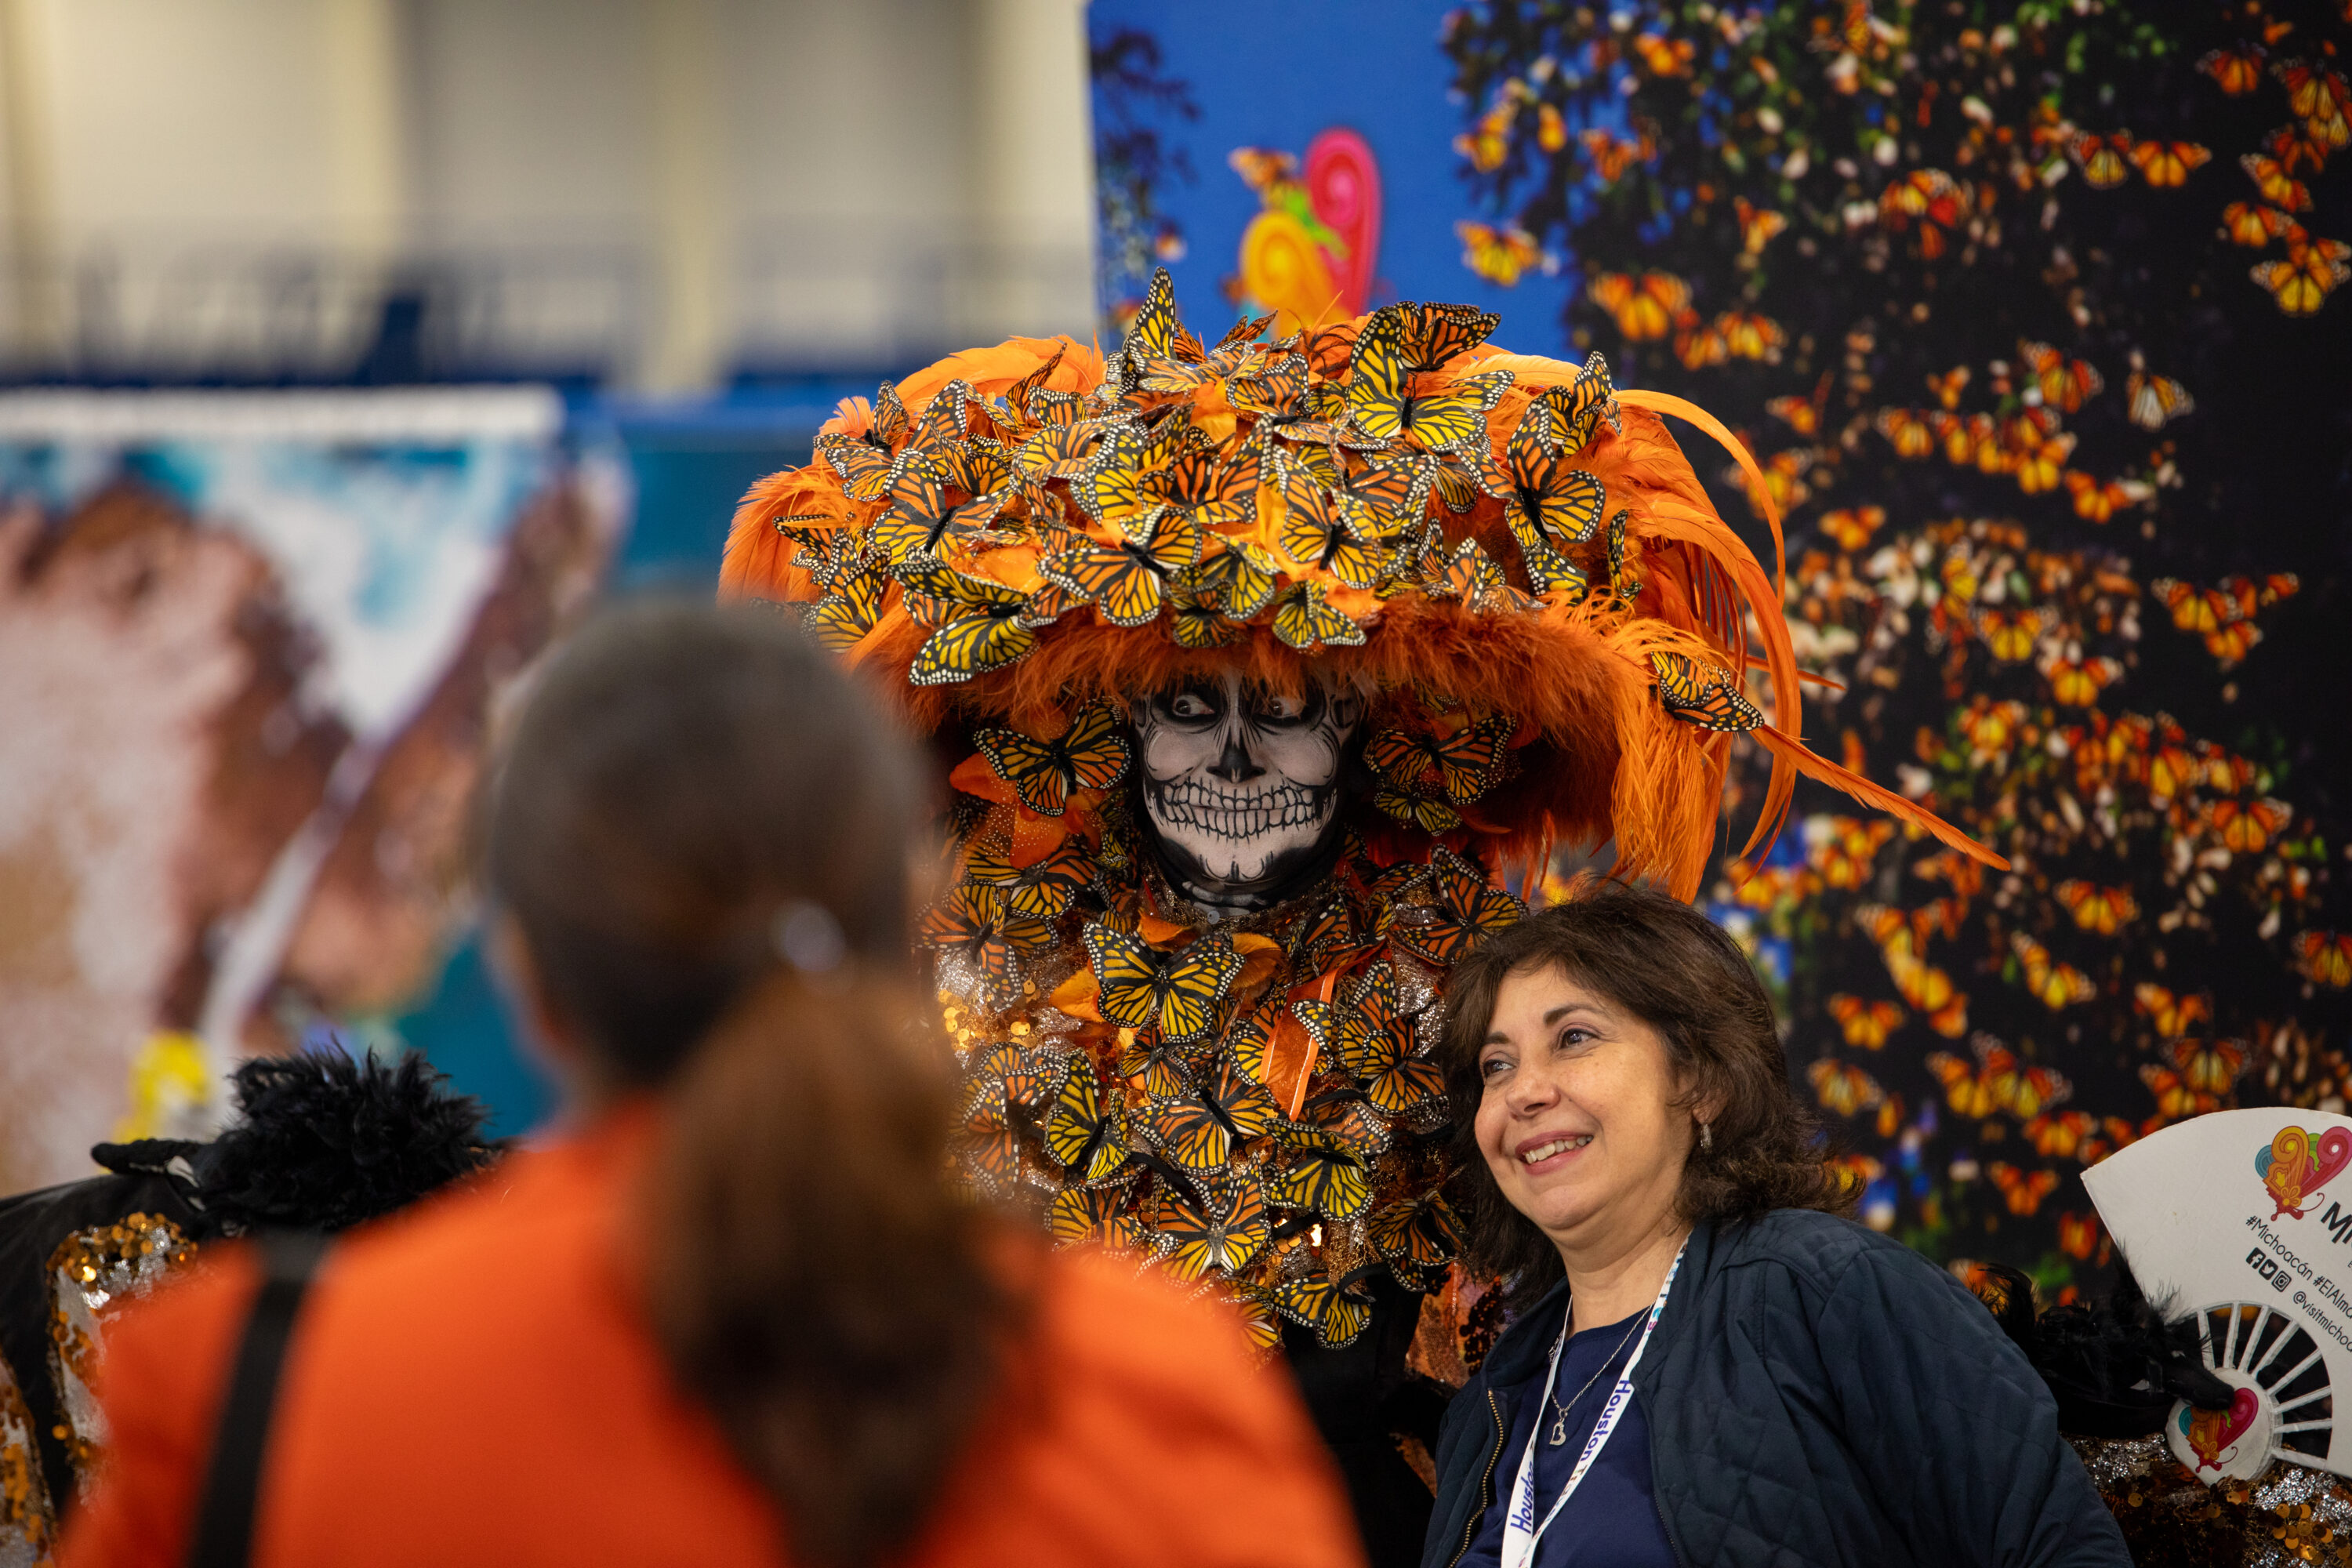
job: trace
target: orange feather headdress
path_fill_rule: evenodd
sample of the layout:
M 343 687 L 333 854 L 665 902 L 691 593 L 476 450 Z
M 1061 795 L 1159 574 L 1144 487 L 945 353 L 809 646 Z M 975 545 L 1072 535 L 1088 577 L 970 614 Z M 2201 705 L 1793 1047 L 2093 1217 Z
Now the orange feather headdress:
M 1055 1237 L 1149 1253 L 1181 1279 L 1216 1283 L 1272 1348 L 1284 1317 L 1339 1345 L 1370 1321 L 1361 1282 L 1379 1269 L 1422 1291 L 1451 1268 L 1460 1228 L 1444 1195 L 1443 1079 L 1424 1050 L 1445 973 L 1524 908 L 1494 876 L 1544 866 L 1555 844 L 1614 845 L 1618 874 L 1658 879 L 1687 899 L 1705 877 L 1735 733 L 1750 734 L 1775 760 L 1752 848 L 1778 830 L 1799 773 L 1827 779 L 1977 857 L 1998 860 L 1934 817 L 1805 749 L 1778 558 L 1769 573 L 1717 516 L 1660 416 L 1685 417 L 1756 465 L 1713 418 L 1675 398 L 1614 390 L 1598 357 L 1581 367 L 1486 348 L 1496 318 L 1459 307 L 1405 305 L 1271 342 L 1255 320 L 1207 347 L 1181 328 L 1165 272 L 1112 360 L 1070 340 L 1018 340 L 958 355 L 843 409 L 819 436 L 814 461 L 755 486 L 733 522 L 723 592 L 801 605 L 814 634 L 877 681 L 950 758 L 959 877 L 920 922 L 967 1080 L 961 1166 L 978 1187 L 1034 1197 Z M 1126 704 L 1181 682 L 1233 675 L 1284 693 L 1315 682 L 1360 705 L 1369 785 L 1353 793 L 1328 876 L 1276 904 L 1216 924 L 1164 884 L 1129 796 Z M 1769 672 L 1771 721 L 1747 691 L 1751 663 Z
M 1346 685 L 1367 700 L 1369 729 L 1412 741 L 1396 754 L 1433 759 L 1449 739 L 1486 724 L 1508 735 L 1486 777 L 1390 772 L 1360 829 L 1375 846 L 1425 833 L 1490 863 L 1536 863 L 1557 844 L 1614 845 L 1620 875 L 1661 879 L 1679 898 L 1695 896 L 1714 845 L 1732 735 L 1747 732 L 1773 754 L 1770 785 L 1747 850 L 1769 842 L 1786 816 L 1799 773 L 1820 778 L 1993 865 L 2000 859 L 1918 806 L 1811 752 L 1801 741 L 1800 676 L 1781 608 L 1782 563 L 1768 572 L 1717 513 L 1661 416 L 1684 417 L 1722 442 L 1753 476 L 1754 458 L 1717 420 L 1677 397 L 1614 389 L 1598 355 L 1583 366 L 1486 347 L 1495 318 L 1462 307 L 1406 305 L 1272 342 L 1247 321 L 1210 349 L 1181 329 L 1163 272 L 1121 352 L 1109 359 L 1069 339 L 1020 339 L 953 356 L 841 411 L 821 432 L 813 462 L 755 485 L 736 515 L 725 555 L 722 593 L 805 605 L 819 637 L 885 683 L 918 726 L 931 731 L 997 724 L 1050 741 L 1089 705 L 1234 668 L 1269 686 Z M 1770 676 L 1770 717 L 1748 696 L 1751 664 Z

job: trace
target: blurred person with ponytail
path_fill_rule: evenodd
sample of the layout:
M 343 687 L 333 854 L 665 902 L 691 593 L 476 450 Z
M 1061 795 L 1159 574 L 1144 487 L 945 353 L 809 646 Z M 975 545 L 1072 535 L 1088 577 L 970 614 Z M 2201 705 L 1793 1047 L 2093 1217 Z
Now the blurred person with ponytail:
M 908 916 L 919 805 L 916 764 L 824 656 L 773 615 L 653 605 L 606 615 L 557 656 L 530 697 L 489 788 L 485 864 L 500 953 L 514 993 L 570 1091 L 569 1130 L 456 1194 L 338 1241 L 299 1303 L 270 1405 L 250 1517 L 250 1561 L 261 1563 L 594 1563 L 1333 1565 L 1360 1562 L 1336 1480 L 1291 1391 L 1255 1361 L 1238 1322 L 1117 1259 L 1045 1247 L 959 1196 L 949 1175 L 953 1069 L 912 969 Z M 254 1301 L 265 1294 L 256 1258 L 229 1255 L 127 1319 L 110 1342 L 102 1391 L 115 1439 L 110 1468 L 63 1547 L 67 1568 L 176 1564 L 205 1554 L 219 1478 L 205 1482 Z

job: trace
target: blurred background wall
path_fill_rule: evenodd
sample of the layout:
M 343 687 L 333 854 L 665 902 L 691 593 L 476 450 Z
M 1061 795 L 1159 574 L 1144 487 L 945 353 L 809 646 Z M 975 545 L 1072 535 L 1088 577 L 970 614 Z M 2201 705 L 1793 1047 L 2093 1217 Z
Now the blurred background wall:
M 854 5 L 717 0 L 9 0 L 0 9 L 0 132 L 5 132 L 8 288 L 0 292 L 0 356 L 17 377 L 393 380 L 539 376 L 656 393 L 705 393 L 749 376 L 899 368 L 965 342 L 1089 323 L 1092 216 L 1080 5 L 1074 0 L 877 0 Z
M 464 866 L 464 809 L 507 691 L 593 593 L 656 588 L 709 594 L 731 509 L 753 479 L 802 460 L 834 404 L 966 343 L 1095 327 L 1093 179 L 1082 0 L 0 0 L 0 1192 L 80 1175 L 97 1139 L 201 1130 L 222 1110 L 206 1084 L 235 1052 L 323 1047 L 425 1050 L 518 1132 L 544 1114 L 549 1092 L 518 1052 L 481 959 Z

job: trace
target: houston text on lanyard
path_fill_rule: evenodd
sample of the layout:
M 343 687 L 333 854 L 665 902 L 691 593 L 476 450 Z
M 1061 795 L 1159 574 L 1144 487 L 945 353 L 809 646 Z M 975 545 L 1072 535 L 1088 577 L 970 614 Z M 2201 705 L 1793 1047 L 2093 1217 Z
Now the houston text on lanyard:
M 1531 1568 L 1538 1542 L 1575 1492 L 1618 1424 L 1633 1393 L 1632 1378 L 1662 1314 L 1688 1245 L 1685 1239 L 1669 1268 L 1639 1339 L 1613 1386 L 1603 1409 L 1564 1488 L 1539 1524 L 1536 1520 L 1535 1477 L 1537 1446 L 1543 1424 L 1539 1417 L 1531 1430 L 1514 1486 L 1510 1509 L 1506 1517 L 1500 1568 Z M 1548 1374 L 1539 1399 L 1549 1399 L 1568 1335 L 1567 1321 L 1552 1349 Z

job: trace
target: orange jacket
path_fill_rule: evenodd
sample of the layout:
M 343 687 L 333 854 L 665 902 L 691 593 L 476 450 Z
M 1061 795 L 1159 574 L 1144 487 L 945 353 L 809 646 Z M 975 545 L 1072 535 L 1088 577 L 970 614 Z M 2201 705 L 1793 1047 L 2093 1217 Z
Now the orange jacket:
M 636 1139 L 610 1125 L 588 1137 L 513 1157 L 468 1189 L 344 1238 L 329 1256 L 302 1309 L 283 1374 L 257 1512 L 254 1561 L 259 1567 L 608 1563 L 784 1564 L 774 1505 L 734 1463 L 712 1421 L 674 1387 L 616 1262 Z M 1360 1567 L 1360 1552 L 1331 1466 L 1281 1373 L 1256 1365 L 1237 1321 L 1108 1257 L 1062 1252 L 1039 1270 L 1030 1363 L 1047 1373 L 987 1414 L 905 1562 L 929 1568 L 964 1564 Z M 104 1479 L 66 1533 L 62 1568 L 179 1568 L 230 1362 L 258 1279 L 251 1258 L 234 1248 L 110 1327 L 100 1388 L 112 1436 Z

